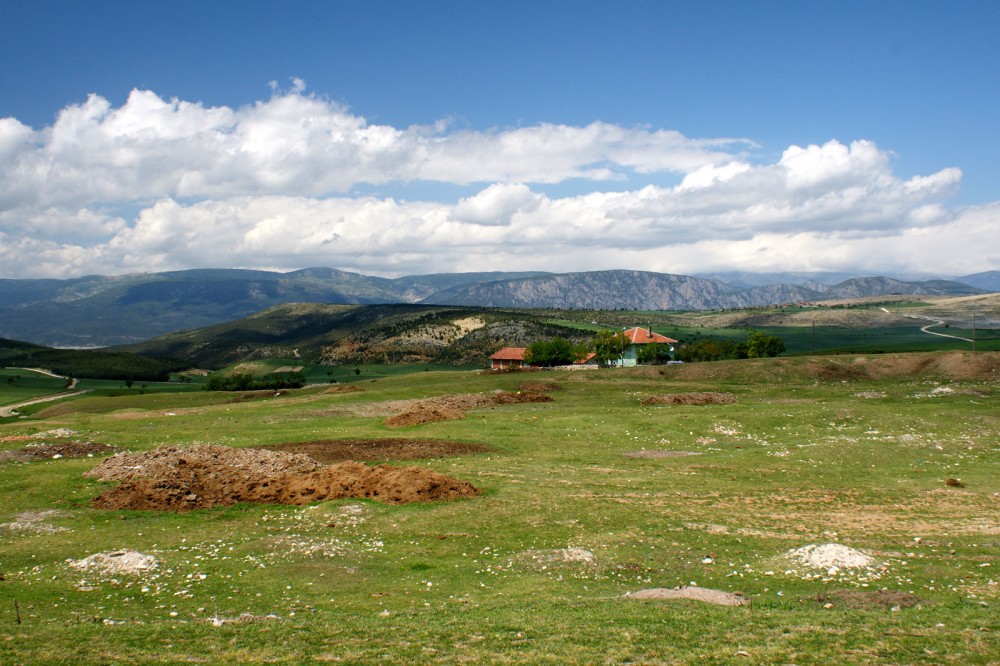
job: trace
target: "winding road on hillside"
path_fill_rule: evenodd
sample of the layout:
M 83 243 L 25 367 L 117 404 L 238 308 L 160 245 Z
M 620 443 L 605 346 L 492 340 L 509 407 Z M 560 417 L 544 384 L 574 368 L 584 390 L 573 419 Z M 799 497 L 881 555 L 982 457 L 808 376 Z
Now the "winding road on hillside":
M 0 406 L 0 418 L 7 418 L 15 415 L 16 411 L 21 408 L 35 404 L 58 400 L 63 398 L 89 392 L 83 391 L 75 390 L 78 383 L 77 378 L 72 378 L 67 386 L 65 391 L 35 398 L 10 405 Z M 23 370 L 33 372 L 60 379 L 70 379 L 43 369 L 33 368 L 10 368 L 12 369 Z
M 930 321 L 931 323 L 925 325 L 920 328 L 922 332 L 933 335 L 961 340 L 966 342 L 973 343 L 973 339 L 950 334 L 941 333 L 936 331 L 928 330 L 936 326 L 945 325 L 946 321 L 926 316 L 905 314 L 901 316 L 908 318 L 918 320 Z M 889 309 L 881 308 L 884 312 L 889 313 Z

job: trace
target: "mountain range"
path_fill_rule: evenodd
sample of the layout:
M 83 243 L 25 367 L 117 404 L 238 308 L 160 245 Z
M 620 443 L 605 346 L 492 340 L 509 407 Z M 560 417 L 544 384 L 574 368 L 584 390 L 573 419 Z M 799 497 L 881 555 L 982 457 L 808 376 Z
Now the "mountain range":
M 772 304 L 898 294 L 925 296 L 963 295 L 1000 290 L 1000 270 L 949 280 L 904 281 L 888 277 L 854 277 L 831 283 L 823 280 L 839 279 L 842 274 L 722 274 L 712 278 L 623 270 L 555 274 L 540 272 L 490 272 L 420 275 L 390 279 L 363 275 L 330 268 L 309 268 L 288 273 L 235 269 L 203 269 L 118 276 L 91 276 L 69 279 L 0 279 L 0 337 L 59 347 L 96 347 L 134 343 L 172 332 L 203 327 L 243 318 L 271 307 L 287 303 L 364 304 L 412 303 L 492 307 L 627 310 L 703 310 L 763 306 Z

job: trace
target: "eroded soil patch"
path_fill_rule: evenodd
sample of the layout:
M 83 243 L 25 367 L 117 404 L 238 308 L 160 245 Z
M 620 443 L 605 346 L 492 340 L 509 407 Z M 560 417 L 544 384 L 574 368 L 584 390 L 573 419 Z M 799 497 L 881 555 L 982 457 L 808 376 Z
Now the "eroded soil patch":
M 412 460 L 416 459 L 449 457 L 493 451 L 489 446 L 438 439 L 421 439 L 387 438 L 385 439 L 357 439 L 323 440 L 304 442 L 291 442 L 263 447 L 265 450 L 288 452 L 307 455 L 323 464 L 347 461 Z
M 121 484 L 103 493 L 90 503 L 96 508 L 108 509 L 159 510 L 181 511 L 231 505 L 239 502 L 302 505 L 317 501 L 342 498 L 369 498 L 388 503 L 443 501 L 478 495 L 480 491 L 469 483 L 420 467 L 369 466 L 358 462 L 345 462 L 324 467 L 309 456 L 285 452 L 202 445 L 185 449 L 166 447 L 144 454 L 115 456 L 85 475 L 103 480 L 123 480 Z
M 77 441 L 52 442 L 51 443 L 31 444 L 19 449 L 0 452 L 0 462 L 6 461 L 25 462 L 58 458 L 84 457 L 112 453 L 117 449 L 105 444 Z
M 688 456 L 701 455 L 697 452 L 678 450 L 641 450 L 622 453 L 625 457 L 639 459 L 659 459 L 685 457 Z
M 432 398 L 389 402 L 370 405 L 359 413 L 363 415 L 375 415 L 390 414 L 383 424 L 388 427 L 404 427 L 446 420 L 463 419 L 467 411 L 510 404 L 551 402 L 552 398 L 540 392 L 528 391 L 498 391 L 490 393 L 447 395 Z
M 898 590 L 877 590 L 873 591 L 859 590 L 831 590 L 815 597 L 816 601 L 829 607 L 869 610 L 874 609 L 890 610 L 894 608 L 906 608 L 913 607 L 926 602 L 912 593 Z
M 729 393 L 707 392 L 695 392 L 691 393 L 671 394 L 654 396 L 642 401 L 642 405 L 655 405 L 659 404 L 682 405 L 734 404 L 736 401 L 735 397 Z

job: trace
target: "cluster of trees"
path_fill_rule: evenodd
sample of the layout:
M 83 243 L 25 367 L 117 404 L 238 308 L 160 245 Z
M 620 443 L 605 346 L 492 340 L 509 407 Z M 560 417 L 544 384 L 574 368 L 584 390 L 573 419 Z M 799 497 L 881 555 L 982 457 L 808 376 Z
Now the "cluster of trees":
M 209 376 L 204 388 L 210 391 L 236 391 L 269 390 L 300 388 L 306 385 L 306 376 L 300 372 L 290 372 L 288 373 L 274 373 L 261 377 L 256 377 L 251 373 L 235 373 L 227 375 L 216 373 Z
M 638 363 L 649 364 L 661 363 L 673 359 L 689 362 L 766 357 L 774 357 L 785 351 L 785 345 L 780 337 L 753 330 L 745 341 L 737 342 L 723 340 L 705 339 L 681 346 L 674 352 L 667 344 L 649 344 L 641 346 L 638 353 Z M 571 364 L 584 358 L 592 351 L 598 364 L 603 366 L 613 364 L 621 359 L 630 343 L 622 332 L 604 330 L 598 332 L 589 343 L 572 343 L 562 338 L 536 341 L 527 347 L 525 361 L 533 365 L 547 367 Z
M 0 366 L 40 367 L 68 377 L 152 382 L 169 381 L 170 374 L 184 369 L 186 364 L 171 360 L 146 357 L 128 353 L 93 350 L 70 350 L 31 346 L 4 345 L 0 345 Z
M 677 360 L 688 362 L 773 357 L 785 352 L 785 344 L 780 337 L 753 330 L 745 341 L 735 342 L 728 340 L 705 339 L 685 345 L 678 349 L 676 356 Z

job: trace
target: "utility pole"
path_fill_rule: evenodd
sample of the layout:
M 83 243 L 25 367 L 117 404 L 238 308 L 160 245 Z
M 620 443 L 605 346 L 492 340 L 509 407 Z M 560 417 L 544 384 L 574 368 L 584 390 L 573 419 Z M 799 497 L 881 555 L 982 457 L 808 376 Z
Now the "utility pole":
M 974 311 L 973 315 L 972 336 L 972 351 L 975 352 L 976 350 L 976 314 Z

